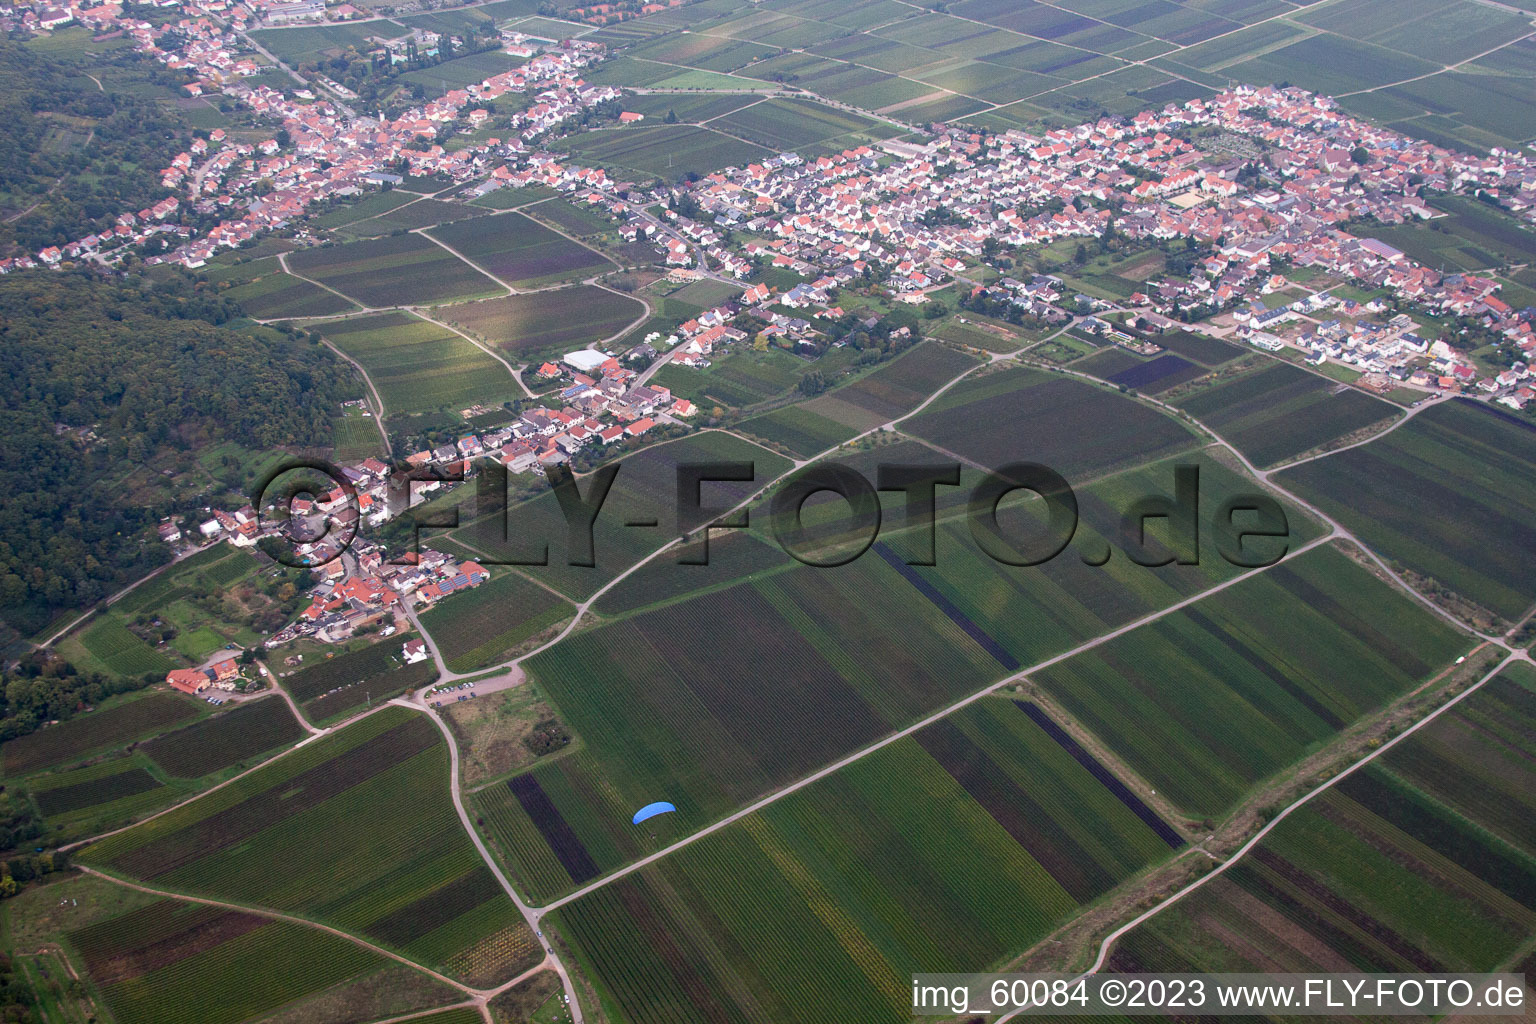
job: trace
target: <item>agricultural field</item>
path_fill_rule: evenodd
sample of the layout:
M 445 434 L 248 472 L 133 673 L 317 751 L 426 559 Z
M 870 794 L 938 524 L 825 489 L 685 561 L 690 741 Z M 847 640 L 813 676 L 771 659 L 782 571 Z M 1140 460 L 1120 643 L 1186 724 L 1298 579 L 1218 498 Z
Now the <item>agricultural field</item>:
M 377 32 L 377 27 L 364 23 L 360 24 L 336 24 L 265 30 L 253 33 L 253 38 L 286 62 L 295 64 L 314 59 L 328 50 L 355 47 L 362 51 L 369 47 L 368 39 Z
M 78 642 L 90 658 L 86 665 L 100 665 L 110 674 L 125 677 L 160 675 L 173 668 L 179 667 L 178 662 L 165 653 L 151 646 L 142 638 L 131 631 L 119 615 L 109 612 L 96 618 L 77 634 Z
M 199 664 L 221 649 L 253 647 L 286 622 L 303 600 L 304 574 L 257 558 L 251 554 L 220 542 L 164 569 L 158 576 L 132 589 L 93 622 L 61 643 L 61 649 L 80 667 L 136 677 L 149 671 L 160 677 L 170 668 Z M 203 458 L 214 466 L 237 465 L 248 454 L 236 446 L 224 451 L 210 450 Z M 153 648 L 144 637 L 159 641 Z
M 1531 469 L 1536 468 L 1536 430 L 1526 421 L 1472 400 L 1455 399 L 1420 410 L 1409 422 L 1370 443 L 1280 472 L 1277 480 L 1340 521 L 1381 555 L 1431 583 L 1432 595 L 1448 592 L 1510 622 L 1517 620 L 1536 600 L 1531 582 L 1536 561 L 1536 490 Z
M 1286 363 L 1271 362 L 1249 373 L 1225 379 L 1174 399 L 1175 404 L 1232 444 L 1257 466 L 1266 467 L 1281 463 L 1374 426 L 1384 426 L 1400 412 L 1389 403 Z
M 417 196 L 407 191 L 391 190 L 373 192 L 355 201 L 336 208 L 311 220 L 311 225 L 330 230 L 380 216 L 416 200 Z
M 767 544 L 725 550 L 718 568 L 656 564 L 606 597 L 601 609 L 620 617 L 534 656 L 524 666 L 583 743 L 582 751 L 537 767 L 520 783 L 527 806 L 505 794 L 499 812 L 505 852 L 524 885 L 544 897 L 606 871 L 1003 676 L 1211 586 L 1236 572 L 1220 558 L 1150 571 L 1122 557 L 1095 568 L 1075 556 L 1117 535 L 1121 510 L 1138 497 L 1167 490 L 1173 467 L 1166 464 L 1087 488 L 1079 499 L 1085 522 L 1071 552 L 1038 567 L 1014 569 L 982 555 L 962 521 L 948 518 L 978 478 L 967 471 L 959 488 L 942 488 L 936 566 L 926 569 L 904 564 L 914 540 L 897 533 L 850 564 L 826 570 L 800 565 Z M 680 809 L 643 837 L 628 829 L 628 815 L 660 792 Z M 1213 503 L 1252 484 L 1212 462 L 1201 463 L 1203 496 Z M 871 461 L 944 462 L 941 456 L 881 446 L 850 462 L 872 475 Z M 844 528 L 838 504 L 806 509 L 816 535 L 835 538 Z M 1293 518 L 1292 544 L 1313 533 Z M 723 634 L 734 638 L 728 646 L 708 641 Z
M 104 760 L 89 766 L 71 771 L 51 773 L 33 780 L 28 787 L 39 810 L 53 828 L 68 828 L 85 820 L 128 821 L 133 814 L 161 803 L 169 791 L 134 757 Z
M 141 745 L 140 750 L 168 775 L 184 779 L 196 779 L 256 759 L 260 755 L 303 738 L 304 732 L 284 701 L 274 696 L 241 704 L 191 725 L 163 735 Z
M 446 328 L 402 310 L 313 324 L 312 328 L 361 365 L 379 393 L 387 415 L 445 410 L 456 411 L 478 404 L 497 406 L 523 395 L 506 367 L 478 346 Z
M 499 662 L 522 644 L 570 618 L 575 610 L 566 600 L 509 568 L 498 567 L 492 579 L 465 593 L 450 596 L 422 615 L 422 625 L 439 649 L 451 670 L 466 672 Z
M 481 206 L 429 198 L 415 198 L 414 201 L 386 210 L 366 219 L 349 220 L 335 229 L 336 234 L 348 238 L 374 238 L 402 231 L 410 231 L 444 224 L 455 223 L 488 215 L 489 211 Z M 401 193 L 391 192 L 384 195 L 397 195 Z M 412 198 L 409 193 L 402 193 L 408 198 Z
M 482 300 L 438 311 L 442 318 L 506 351 L 512 358 L 522 360 L 598 345 L 619 333 L 646 313 L 644 305 L 634 298 L 591 285 L 579 285 L 568 288 Z
M 649 120 L 664 121 L 669 112 L 674 113 L 680 123 L 701 123 L 723 116 L 757 101 L 760 97 L 749 94 L 664 94 L 642 95 L 625 96 L 624 109 L 642 114 Z M 694 36 L 696 40 L 703 36 Z
M 1142 806 L 1148 820 L 1122 800 L 1138 801 L 1095 763 L 1078 761 L 1030 712 L 1036 708 L 990 698 L 951 716 L 659 862 L 560 909 L 552 920 L 576 944 L 590 973 L 629 1022 L 706 1019 L 785 1022 L 823 1021 L 828 1005 L 859 1021 L 905 1021 L 911 1013 L 910 973 L 917 970 L 975 970 L 998 964 L 1043 936 L 1062 918 L 1149 864 L 1160 862 L 1184 841 Z
M 1136 462 L 1146 462 L 1195 445 L 1195 436 L 1175 420 L 1109 390 L 1030 369 L 1015 368 L 974 375 L 952 388 L 904 425 L 903 430 L 990 469 L 1018 461 L 1039 462 L 1070 479 L 1095 475 Z
M 419 713 L 392 706 L 302 748 L 198 800 L 90 846 L 78 856 L 83 862 L 172 889 L 299 914 L 365 936 L 416 961 L 479 984 L 511 977 L 542 955 L 536 940 L 469 842 L 448 799 L 448 751 L 436 726 Z
M 355 308 L 353 304 L 335 294 L 308 282 L 283 273 L 274 264 L 271 272 L 227 290 L 224 295 L 239 302 L 243 310 L 253 318 L 262 319 L 293 318 L 330 315 L 349 311 Z
M 1243 354 L 1242 349 L 1229 343 L 1201 334 L 1197 334 L 1180 329 L 1174 329 L 1154 336 L 1150 339 L 1168 351 L 1209 367 L 1221 366 Z
M 425 88 L 428 98 L 436 98 L 448 90 L 474 85 L 525 63 L 524 59 L 512 56 L 500 50 L 492 50 L 463 56 L 401 75 L 399 81 L 403 83 L 420 84 Z M 452 14 L 427 15 L 421 18 L 444 20 L 451 19 Z M 457 30 L 422 25 L 433 30 L 452 32 Z
M 294 699 L 310 722 L 326 722 L 368 703 L 382 701 L 425 685 L 435 677 L 435 667 L 430 660 L 407 666 L 401 658 L 401 648 L 410 635 L 397 634 L 390 638 L 326 657 L 281 678 L 280 683 Z
M 907 414 L 941 386 L 977 364 L 974 357 L 942 345 L 927 343 L 917 346 L 851 383 L 816 399 L 810 405 L 817 413 L 861 429 L 871 425 L 870 416 L 879 424 Z
M 1155 395 L 1202 377 L 1207 372 L 1205 368 L 1172 353 L 1166 353 L 1127 368 L 1104 378 L 1110 383 L 1119 387 Z M 1083 364 L 1076 364 L 1073 369 L 1083 369 Z
M 1349 775 L 1291 815 L 1230 870 L 1127 935 L 1115 948 L 1109 967 L 1121 971 L 1489 971 L 1506 969 L 1523 955 L 1536 922 L 1536 837 L 1530 814 L 1532 730 L 1536 725 L 1536 673 L 1516 664 L 1366 768 Z
M 507 283 L 523 290 L 590 276 L 615 266 L 607 258 L 520 214 L 510 213 L 436 228 L 430 234 Z
M 383 444 L 378 429 L 371 415 L 363 415 L 361 411 L 347 410 L 345 414 L 332 419 L 332 429 L 333 461 L 340 463 L 354 463 L 382 454 Z
M 815 368 L 815 364 L 777 348 L 761 352 L 741 350 L 722 356 L 703 369 L 667 364 L 658 371 L 655 380 L 681 397 L 686 397 L 706 409 L 715 404 L 728 408 L 745 408 L 786 393 L 797 385 L 803 376 Z
M 0 749 L 6 777 L 15 778 L 43 770 L 68 765 L 197 717 L 206 707 L 195 699 L 161 691 L 133 695 L 22 737 L 8 741 Z
M 78 956 L 90 981 L 120 1024 L 233 1024 L 264 1015 L 285 1004 L 381 969 L 387 960 L 347 940 L 316 929 L 262 917 L 166 899 L 66 933 L 66 945 Z
M 530 205 L 524 213 L 534 216 L 571 235 L 581 238 L 587 238 L 613 229 L 616 225 L 605 213 L 594 209 L 588 204 L 576 204 L 560 196 Z
M 386 307 L 406 305 L 426 305 L 496 293 L 500 290 L 490 279 L 429 239 L 413 234 L 405 234 L 299 251 L 288 258 L 288 266 L 297 273 L 341 292 L 366 307 Z
M 1536 231 L 1505 212 L 1466 196 L 1435 197 L 1431 204 L 1446 214 L 1427 223 L 1361 228 L 1360 233 L 1381 239 L 1424 265 L 1452 272 L 1460 270 L 1475 270 L 1512 263 L 1526 263 L 1536 260 Z
M 677 467 L 686 463 L 753 462 L 756 480 L 702 484 L 701 501 L 705 506 L 732 507 L 790 467 L 790 461 L 762 447 L 725 433 L 712 431 L 649 447 L 624 458 L 593 529 L 593 567 L 569 565 L 568 527 L 552 492 L 508 508 L 505 520 L 494 515 L 463 526 L 451 536 L 492 557 L 527 561 L 546 556 L 548 565 L 526 565 L 521 571 L 536 583 L 552 587 L 573 600 L 583 600 L 640 559 L 680 534 L 676 521 Z M 585 494 L 589 478 L 577 478 Z M 628 528 L 628 521 L 645 525 Z
M 746 420 L 737 426 L 740 431 L 773 446 L 786 451 L 798 458 L 810 457 L 849 440 L 857 433 L 853 428 L 812 410 L 808 402 L 785 406 Z
M 1250 786 L 1293 763 L 1363 715 L 1380 708 L 1440 671 L 1469 648 L 1468 638 L 1337 551 L 1325 546 L 1283 563 L 1178 612 L 1035 674 L 1032 681 L 1166 797 L 1196 819 L 1221 817 Z
M 742 423 L 741 430 L 785 447 L 799 457 L 814 455 L 855 435 L 908 413 L 944 383 L 977 364 L 972 357 L 943 345 L 923 343 L 846 385 L 802 403 L 770 412 Z
M 558 144 L 574 159 L 586 165 L 609 168 L 612 176 L 625 179 L 635 174 L 675 182 L 690 173 L 707 174 L 727 166 L 743 165 L 774 155 L 769 149 L 702 127 L 687 125 L 646 125 L 637 127 L 593 130 L 576 135 Z
M 804 151 L 808 146 L 838 150 L 855 147 L 872 138 L 895 132 L 888 124 L 882 133 L 880 123 L 869 118 L 810 101 L 774 97 L 713 120 L 711 127 L 777 151 Z

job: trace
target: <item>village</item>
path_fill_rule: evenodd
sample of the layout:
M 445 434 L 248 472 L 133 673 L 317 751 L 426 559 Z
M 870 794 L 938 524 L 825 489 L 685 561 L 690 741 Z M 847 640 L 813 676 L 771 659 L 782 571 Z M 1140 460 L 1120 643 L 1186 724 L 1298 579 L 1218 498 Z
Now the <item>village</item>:
M 1271 352 L 1293 351 L 1314 367 L 1330 361 L 1358 370 L 1383 391 L 1399 382 L 1430 393 L 1468 393 L 1519 410 L 1533 399 L 1529 360 L 1536 345 L 1536 309 L 1515 309 L 1498 297 L 1498 280 L 1422 266 L 1365 228 L 1427 222 L 1441 215 L 1424 197 L 1471 192 L 1528 221 L 1536 217 L 1536 163 L 1520 152 L 1470 157 L 1348 117 L 1331 99 L 1294 88 L 1237 86 L 1215 97 L 1033 135 L 930 125 L 922 141 L 889 141 L 807 159 L 793 152 L 683 181 L 635 184 L 545 151 L 539 142 L 588 109 L 622 101 L 622 90 L 583 82 L 581 73 L 607 56 L 601 44 L 504 34 L 501 46 L 523 64 L 385 120 L 355 115 L 340 96 L 246 83 L 268 65 L 244 34 L 252 25 L 312 16 L 303 5 L 160 0 L 185 15 L 156 27 L 111 4 L 19 8 L 23 26 L 42 33 L 70 24 L 131 36 L 138 50 L 189 76 L 188 95 L 217 91 L 238 101 L 274 129 L 271 138 L 251 146 L 216 131 L 195 139 L 161 173 L 168 196 L 148 208 L 120 213 L 115 230 L 0 262 L 0 272 L 88 259 L 109 267 L 156 238 L 166 249 L 143 260 L 200 268 L 216 254 L 278 231 L 305 233 L 306 214 L 414 174 L 470 185 L 466 196 L 543 185 L 613 218 L 623 241 L 653 244 L 657 263 L 674 275 L 744 282 L 740 295 L 618 353 L 582 348 L 528 369 L 545 398 L 499 425 L 405 457 L 406 467 L 467 478 L 482 458 L 520 475 L 610 453 L 662 426 L 685 429 L 697 406 L 650 378 L 665 363 L 702 370 L 748 339 L 771 341 L 812 358 L 826 347 L 825 324 L 848 319 L 838 297 L 843 288 L 875 286 L 894 306 L 924 307 L 942 289 L 1051 325 L 1071 325 L 1146 355 L 1158 351 L 1157 334 L 1184 325 Z M 320 576 L 309 606 L 265 643 L 270 649 L 302 636 L 341 643 L 368 627 L 403 628 L 406 608 L 425 607 L 489 578 L 483 567 L 427 550 L 403 565 L 363 538 L 344 551 L 331 539 L 299 550 Z M 1179 241 L 1197 252 L 1186 273 L 1156 276 L 1121 304 L 1074 293 L 1061 279 L 1003 258 L 1064 241 L 1113 238 L 1132 247 Z M 390 467 L 373 458 L 343 468 L 355 499 L 340 489 L 293 505 L 294 518 L 331 517 L 355 534 L 358 519 L 379 527 L 440 485 L 428 482 L 405 502 L 391 494 Z M 1515 358 L 1498 373 L 1482 372 L 1460 349 L 1424 326 L 1426 317 L 1474 320 L 1503 339 Z M 251 546 L 288 528 L 246 509 L 211 512 L 200 539 Z M 1390 296 L 1361 301 L 1304 285 L 1320 274 Z M 449 151 L 440 140 L 462 126 L 505 128 L 505 135 Z M 509 93 L 528 94 L 532 103 L 495 123 L 485 105 Z M 796 284 L 745 283 L 767 269 L 789 274 Z M 218 221 L 199 235 L 181 217 L 187 209 Z M 393 60 L 397 44 L 385 40 L 379 54 Z

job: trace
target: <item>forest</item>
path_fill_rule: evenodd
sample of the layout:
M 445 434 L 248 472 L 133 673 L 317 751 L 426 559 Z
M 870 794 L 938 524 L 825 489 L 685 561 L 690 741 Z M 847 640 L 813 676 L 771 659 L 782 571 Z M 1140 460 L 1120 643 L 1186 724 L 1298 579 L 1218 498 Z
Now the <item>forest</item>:
M 330 414 L 360 386 L 349 369 L 307 334 L 235 330 L 226 325 L 240 314 L 234 302 L 197 289 L 189 280 L 106 279 L 85 271 L 16 273 L 0 279 L 0 405 L 7 422 L 7 442 L 0 454 L 8 494 L 0 509 L 0 619 L 23 636 L 38 631 L 62 609 L 89 607 L 170 557 L 149 528 L 175 510 L 137 500 L 125 481 L 133 473 L 178 453 L 195 453 L 229 439 L 256 451 L 327 444 Z
M 12 211 L 0 221 L 0 249 L 32 253 L 110 228 L 117 213 L 141 209 L 171 194 L 160 185 L 160 172 L 191 138 L 179 115 L 148 96 L 122 87 L 127 83 L 152 83 L 176 89 L 182 78 L 133 50 L 119 51 L 109 58 L 112 66 L 94 72 L 111 90 L 63 63 L 43 58 L 22 45 L 0 39 L 0 206 Z

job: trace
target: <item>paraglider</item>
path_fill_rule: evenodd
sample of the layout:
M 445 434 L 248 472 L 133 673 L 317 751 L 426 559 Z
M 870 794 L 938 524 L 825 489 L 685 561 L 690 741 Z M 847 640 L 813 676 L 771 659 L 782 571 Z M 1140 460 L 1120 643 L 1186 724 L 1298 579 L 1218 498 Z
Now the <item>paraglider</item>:
M 634 814 L 632 824 L 638 824 L 652 817 L 662 814 L 676 811 L 675 805 L 668 802 L 654 802 L 643 807 Z

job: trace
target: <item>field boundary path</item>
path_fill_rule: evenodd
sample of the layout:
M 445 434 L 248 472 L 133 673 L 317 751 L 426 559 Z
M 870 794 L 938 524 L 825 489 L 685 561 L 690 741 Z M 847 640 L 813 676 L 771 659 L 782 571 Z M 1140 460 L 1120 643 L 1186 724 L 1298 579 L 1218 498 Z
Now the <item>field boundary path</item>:
M 481 857 L 495 877 L 505 893 L 518 909 L 526 923 L 546 950 L 545 965 L 556 972 L 562 983 L 575 1024 L 582 1024 L 583 1017 L 570 976 L 552 945 L 542 934 L 539 928 L 540 914 L 525 903 L 488 849 L 465 808 L 459 783 L 459 750 L 451 730 L 441 716 L 411 701 L 397 698 L 388 702 L 426 715 L 435 724 L 442 734 L 450 752 L 450 794 L 457 815 Z M 516 983 L 520 978 L 515 978 L 491 992 L 499 991 Z
M 1042 661 L 1012 673 L 906 727 L 774 791 L 670 845 L 547 904 L 534 907 L 523 900 L 481 838 L 466 809 L 459 777 L 459 750 L 449 727 L 426 703 L 424 690 L 407 698 L 397 698 L 320 731 L 229 780 L 143 820 L 152 820 L 268 765 L 313 740 L 394 704 L 427 714 L 444 735 L 450 751 L 450 797 L 461 822 L 483 860 L 536 935 L 542 918 L 552 911 L 647 866 L 959 710 L 1035 673 L 1177 612 L 1270 569 L 1272 565 L 1249 570 Z M 1346 540 L 1358 546 L 1392 581 L 1457 628 L 1508 653 L 1495 670 L 1464 693 L 1294 803 L 1227 860 L 1231 864 L 1291 812 L 1328 785 L 1365 764 L 1475 690 L 1513 660 L 1531 660 L 1525 652 L 1511 653 L 1504 640 L 1475 632 L 1403 580 L 1378 555 L 1335 520 L 1269 479 L 1277 470 L 1259 471 L 1233 445 L 1195 418 L 1156 399 L 1136 396 L 1205 432 L 1261 484 L 1280 493 L 1327 527 L 1326 533 L 1290 551 L 1275 564 L 1282 564 L 1325 544 Z M 579 626 L 589 609 L 612 588 L 683 541 L 674 537 L 631 565 L 581 603 L 574 602 L 574 616 L 554 638 L 511 660 L 470 673 L 452 673 L 431 637 L 410 608 L 406 611 L 425 639 L 442 677 L 433 686 L 518 668 L 522 662 L 560 642 Z M 790 468 L 765 482 L 733 507 L 731 513 L 749 505 L 799 469 L 869 435 L 896 429 L 901 422 L 917 415 L 968 376 L 1004 361 L 1032 365 L 1022 352 L 993 354 L 941 384 L 912 410 L 803 460 L 791 460 Z M 451 981 L 452 986 L 473 995 L 482 1007 L 489 996 L 544 968 L 558 973 L 575 1021 L 583 1020 L 570 975 L 546 938 L 545 962 L 493 990 L 475 990 Z M 371 949 L 372 943 L 333 928 L 283 914 L 156 890 L 87 868 L 81 870 L 142 891 L 259 914 L 327 930 Z M 1100 966 L 1111 941 L 1149 916 L 1150 912 L 1122 926 L 1100 949 Z M 76 848 L 135 827 L 139 822 L 65 847 Z M 1103 384 L 1099 377 L 1055 366 L 1055 371 Z M 1433 403 L 1427 403 L 1396 420 L 1389 431 Z M 440 976 L 402 957 L 379 950 L 392 959 Z M 1076 324 L 1076 318 L 1041 341 L 1056 337 Z M 1381 436 L 1384 430 L 1359 443 L 1364 444 Z
M 160 889 L 126 879 L 85 865 L 71 865 L 80 872 L 126 888 L 157 896 L 249 914 L 322 931 L 347 940 L 374 953 L 426 974 L 438 981 L 473 996 L 483 998 L 494 990 L 476 989 L 443 975 L 428 967 L 346 931 L 308 919 L 287 914 L 267 908 L 246 905 Z
M 1221 875 L 1233 866 L 1291 814 L 1331 787 L 1367 765 L 1478 691 L 1510 665 L 1517 662 L 1532 663 L 1531 657 L 1523 651 L 1511 651 L 1481 678 L 1392 738 L 1299 797 L 1279 812 L 1241 847 L 1210 871 L 1151 908 L 1118 927 L 1102 940 L 1094 964 L 1072 980 L 1097 973 L 1102 969 L 1115 943 L 1124 935 Z M 1015 1010 L 999 1017 L 995 1024 L 1003 1024 L 1020 1016 L 1022 1011 Z

